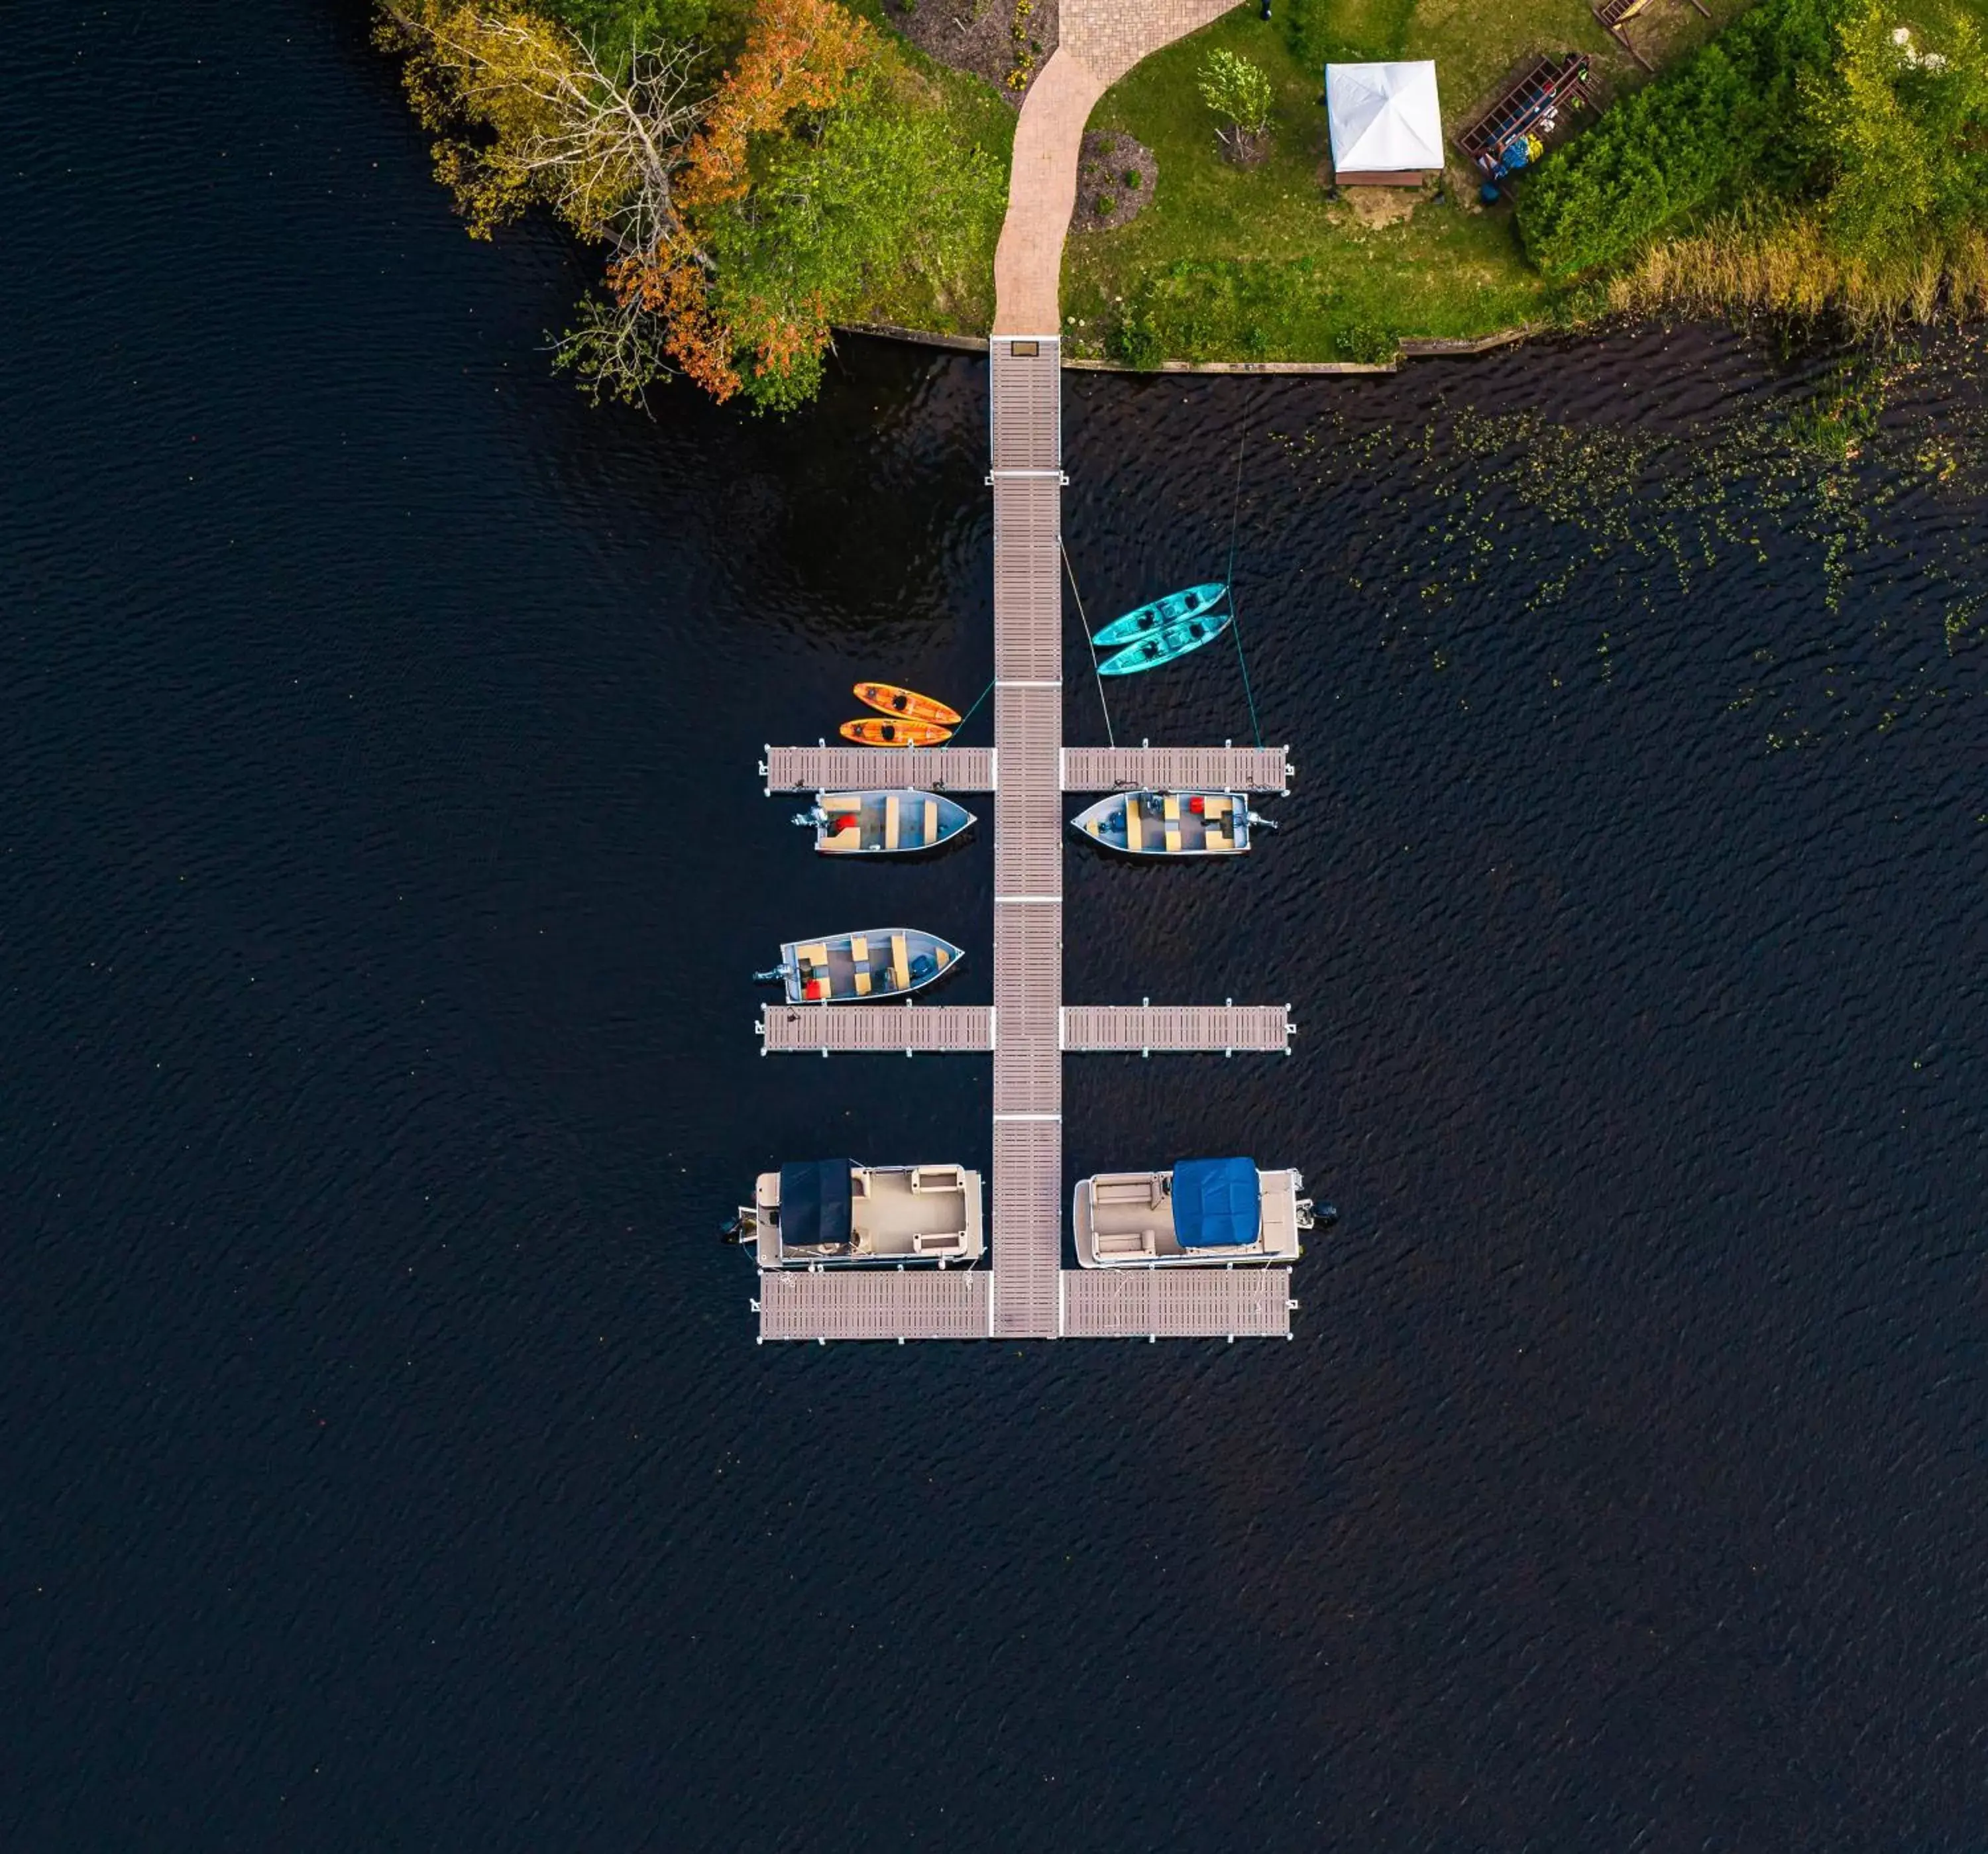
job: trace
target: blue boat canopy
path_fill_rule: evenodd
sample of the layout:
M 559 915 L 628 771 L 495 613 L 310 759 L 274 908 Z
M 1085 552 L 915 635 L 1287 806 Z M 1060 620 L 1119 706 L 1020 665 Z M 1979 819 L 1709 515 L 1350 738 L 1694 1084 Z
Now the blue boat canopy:
M 1182 1249 L 1247 1247 L 1257 1241 L 1260 1221 L 1259 1174 L 1254 1161 L 1247 1157 L 1179 1160 L 1172 1173 L 1173 1218 L 1176 1237 Z
M 779 1170 L 779 1236 L 783 1248 L 848 1244 L 851 1232 L 851 1160 L 839 1159 L 783 1165 Z

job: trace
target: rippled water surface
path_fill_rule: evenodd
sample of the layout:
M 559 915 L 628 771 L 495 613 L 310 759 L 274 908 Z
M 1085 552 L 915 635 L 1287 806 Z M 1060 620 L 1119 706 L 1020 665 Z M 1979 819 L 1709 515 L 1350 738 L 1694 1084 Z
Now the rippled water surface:
M 1290 1344 L 756 1348 L 746 1267 L 714 1234 L 750 1174 L 784 1153 L 986 1160 L 985 1063 L 761 1061 L 749 974 L 788 934 L 902 917 L 969 947 L 953 997 L 986 998 L 991 845 L 885 872 L 818 866 L 754 775 L 762 744 L 831 732 L 860 673 L 971 698 L 991 666 L 982 365 L 851 343 L 819 410 L 779 425 L 664 392 L 651 418 L 589 408 L 546 363 L 585 266 L 542 227 L 476 245 L 453 222 L 357 3 L 36 7 L 12 21 L 0 620 L 0 1369 L 4 1842 L 23 1849 L 1978 1849 L 1988 1841 L 1983 974 L 1988 617 L 1980 343 L 1950 339 L 1875 374 L 1704 333 L 1655 333 L 1357 381 L 1068 380 L 1068 542 L 1093 621 L 1178 583 L 1235 568 L 1261 724 L 1300 768 L 1276 835 L 1242 867 L 1158 873 L 1069 854 L 1070 995 L 1290 1000 L 1296 1057 L 1072 1064 L 1070 1170 L 1232 1149 L 1299 1163 L 1343 1218 L 1303 1265 Z M 1249 737 L 1238 662 L 1219 650 L 1114 692 L 1121 739 Z M 1104 738 L 1072 611 L 1069 736 Z

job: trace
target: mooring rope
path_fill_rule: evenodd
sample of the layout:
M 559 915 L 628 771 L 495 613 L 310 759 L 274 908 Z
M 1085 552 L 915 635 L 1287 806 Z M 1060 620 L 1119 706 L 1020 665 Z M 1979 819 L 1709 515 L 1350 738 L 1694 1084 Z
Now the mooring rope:
M 1246 424 L 1239 437 L 1226 578 L 1231 610 L 1231 624 L 1251 720 L 1255 745 L 1259 751 L 1264 744 L 1246 662 L 1239 622 L 1239 604 L 1234 587 L 1234 569 L 1246 431 Z
M 1096 650 L 1067 547 L 1059 536 L 1059 545 L 1084 632 L 1107 730 L 1108 744 L 1115 748 L 1115 739 Z
M 955 732 L 963 728 L 979 707 L 996 687 L 995 681 L 991 681 L 963 714 L 958 723 L 955 724 Z

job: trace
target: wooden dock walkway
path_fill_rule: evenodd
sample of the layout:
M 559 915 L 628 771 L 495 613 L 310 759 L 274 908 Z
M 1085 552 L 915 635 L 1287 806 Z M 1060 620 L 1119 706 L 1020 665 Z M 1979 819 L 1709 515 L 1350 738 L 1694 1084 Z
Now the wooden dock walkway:
M 770 1005 L 763 1008 L 758 1028 L 764 1053 L 984 1054 L 996 1049 L 996 1011 L 983 1006 L 921 1005 L 909 1001 L 892 1005 Z M 1286 1005 L 1156 1005 L 1061 1006 L 1058 1032 L 1060 1052 L 1073 1053 L 1288 1052 L 1295 1029 Z
M 1289 762 L 1283 748 L 1067 748 L 1063 745 L 1060 343 L 1053 333 L 996 336 L 990 344 L 995 621 L 994 748 L 909 751 L 768 747 L 761 770 L 769 792 L 916 785 L 994 793 L 993 1007 L 897 1005 L 766 1007 L 759 1026 L 764 1052 L 992 1052 L 992 1175 L 989 1268 L 956 1271 L 829 1270 L 764 1274 L 756 1305 L 762 1339 L 1289 1336 L 1288 1268 L 1065 1271 L 1062 1071 L 1065 1052 L 1288 1052 L 1292 1028 L 1286 1005 L 1064 1005 L 1062 999 L 1063 792 L 1171 785 L 1281 792 L 1289 789 Z
M 900 1052 L 985 1053 L 994 1049 L 993 1012 L 986 1006 L 920 1006 L 908 1001 L 895 1005 L 770 1005 L 763 1008 L 759 1027 L 763 1053 Z
M 1229 1055 L 1239 1052 L 1289 1053 L 1290 1038 L 1296 1033 L 1286 1005 L 1071 1005 L 1063 1008 L 1062 1048 L 1070 1052 L 1219 1052 Z
M 993 748 L 962 747 L 907 750 L 844 746 L 769 746 L 759 770 L 767 792 L 920 788 L 952 792 L 986 792 L 997 788 L 997 755 Z M 1284 793 L 1289 791 L 1292 772 L 1286 748 L 1132 748 L 1063 747 L 1058 780 L 1062 792 L 1073 793 L 1144 789 L 1194 788 Z
M 1286 748 L 1125 748 L 1067 747 L 1063 751 L 1062 787 L 1067 792 L 1084 792 L 1133 789 L 1194 788 L 1284 793 L 1289 791 L 1291 773 Z
M 1067 1277 L 1062 1334 L 1070 1337 L 1217 1338 L 1290 1336 L 1290 1269 L 1244 1266 L 1226 1270 L 1152 1268 L 1073 1271 Z
M 1058 1332 L 1062 1236 L 1061 1011 L 1063 833 L 1061 795 L 1063 570 L 1060 535 L 1060 345 L 1053 332 L 993 343 L 990 352 L 991 447 L 994 522 L 995 736 L 999 775 L 995 793 L 995 1006 L 998 1029 L 993 1065 L 994 1324 L 997 1337 L 1053 1336 Z
M 1290 1337 L 1290 1270 L 1257 1267 L 1224 1270 L 1141 1269 L 1061 1272 L 1057 1278 L 1053 1329 L 1043 1336 L 1127 1339 Z M 757 1301 L 761 1339 L 806 1342 L 994 1338 L 994 1277 L 983 1270 L 772 1273 L 762 1277 Z
M 967 1339 L 992 1337 L 992 1278 L 986 1271 L 925 1270 L 769 1273 L 761 1276 L 757 1303 L 762 1339 L 812 1340 Z
M 948 792 L 992 791 L 995 785 L 995 755 L 988 747 L 900 749 L 823 745 L 811 747 L 767 747 L 760 770 L 768 795 L 778 792 L 921 789 Z

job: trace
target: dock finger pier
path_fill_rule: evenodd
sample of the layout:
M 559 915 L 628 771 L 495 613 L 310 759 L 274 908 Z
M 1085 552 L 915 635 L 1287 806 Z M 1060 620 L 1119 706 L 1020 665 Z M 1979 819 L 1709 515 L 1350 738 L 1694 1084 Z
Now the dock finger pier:
M 1287 1054 L 1293 1028 L 1285 1005 L 1216 1001 L 1127 1005 L 1066 1004 L 1062 996 L 1063 794 L 1192 785 L 1256 792 L 1287 790 L 1290 771 L 1283 748 L 1075 748 L 1063 745 L 1060 353 L 1054 334 L 996 335 L 991 343 L 991 485 L 994 501 L 995 744 L 992 748 L 769 748 L 762 770 L 768 792 L 888 787 L 992 794 L 995 865 L 992 1007 L 904 1004 L 768 1005 L 759 1025 L 766 1054 L 992 1054 L 993 1066 L 990 1267 L 941 1271 L 786 1271 L 762 1275 L 755 1303 L 761 1339 L 791 1340 L 1288 1336 L 1290 1328 L 1290 1270 L 1279 1267 L 1099 1271 L 1063 1268 L 1063 1059 L 1073 1052 Z

